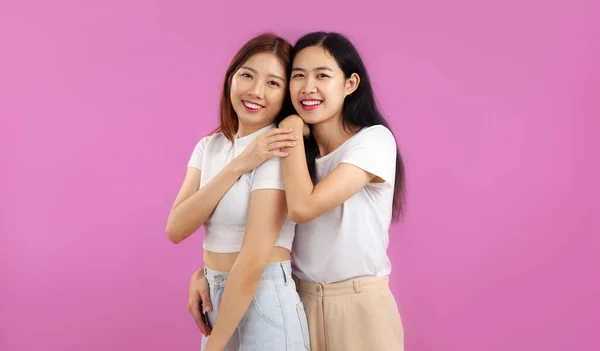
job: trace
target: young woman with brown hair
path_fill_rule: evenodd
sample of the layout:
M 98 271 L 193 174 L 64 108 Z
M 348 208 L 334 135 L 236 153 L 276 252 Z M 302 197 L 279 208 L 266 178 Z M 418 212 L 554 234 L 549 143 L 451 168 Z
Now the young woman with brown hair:
M 289 131 L 276 128 L 276 123 L 287 114 L 288 84 L 292 47 L 286 40 L 271 34 L 263 34 L 251 40 L 240 49 L 227 70 L 222 92 L 220 108 L 220 127 L 218 131 L 200 140 L 190 158 L 186 176 L 169 215 L 166 232 L 171 241 L 179 243 L 204 225 L 206 232 L 204 243 L 204 267 L 195 274 L 208 282 L 209 296 L 203 296 L 204 316 L 200 316 L 200 306 L 188 306 L 204 335 L 202 350 L 308 350 L 310 345 L 306 317 L 291 274 L 290 254 L 296 225 L 287 218 L 287 214 L 280 158 L 286 155 L 279 148 L 294 146 L 296 140 Z

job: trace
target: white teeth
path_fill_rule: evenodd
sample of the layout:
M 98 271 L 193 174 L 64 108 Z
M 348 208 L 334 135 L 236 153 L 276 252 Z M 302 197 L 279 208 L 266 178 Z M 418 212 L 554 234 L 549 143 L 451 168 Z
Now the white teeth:
M 259 109 L 263 107 L 263 106 L 256 104 L 245 101 L 243 101 L 243 104 L 247 107 L 253 109 Z
M 303 105 L 310 106 L 319 105 L 323 102 L 321 101 L 316 101 L 312 100 L 314 101 L 303 101 L 301 102 Z

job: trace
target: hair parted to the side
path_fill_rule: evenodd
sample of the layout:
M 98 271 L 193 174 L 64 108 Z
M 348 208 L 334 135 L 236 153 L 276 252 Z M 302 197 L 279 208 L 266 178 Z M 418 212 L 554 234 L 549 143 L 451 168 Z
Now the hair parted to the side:
M 230 97 L 230 89 L 233 76 L 249 58 L 258 53 L 271 53 L 275 55 L 284 67 L 286 76 L 289 77 L 290 72 L 293 47 L 287 40 L 272 33 L 267 32 L 259 35 L 251 39 L 240 48 L 230 63 L 226 72 L 221 92 L 219 114 L 219 127 L 213 132 L 221 132 L 231 141 L 233 141 L 234 136 L 238 129 L 239 125 L 238 118 L 233 108 Z M 289 87 L 286 87 L 286 95 L 281 112 L 278 115 L 275 121 L 277 123 L 290 114 L 295 113 L 288 94 Z
M 375 125 L 382 125 L 392 131 L 387 122 L 380 112 L 376 104 L 372 87 L 366 68 L 356 47 L 343 34 L 332 32 L 312 32 L 299 39 L 294 47 L 294 55 L 308 47 L 319 46 L 325 49 L 335 60 L 347 79 L 355 72 L 360 78 L 360 82 L 356 91 L 345 97 L 342 114 L 342 119 L 344 126 L 347 130 L 351 127 L 367 127 Z M 401 154 L 397 148 L 396 169 L 392 215 L 393 220 L 397 220 L 402 217 L 404 211 L 405 197 L 405 169 Z M 315 161 L 319 151 L 312 133 L 305 143 L 306 154 L 309 171 L 314 180 L 315 170 Z

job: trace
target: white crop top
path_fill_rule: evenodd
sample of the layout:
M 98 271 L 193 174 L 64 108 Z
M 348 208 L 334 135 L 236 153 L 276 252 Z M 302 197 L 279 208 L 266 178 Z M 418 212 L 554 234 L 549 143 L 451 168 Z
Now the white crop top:
M 364 128 L 332 152 L 316 160 L 316 173 L 318 182 L 328 175 L 341 163 L 351 164 L 383 179 L 383 183 L 370 183 L 339 206 L 307 223 L 297 225 L 292 258 L 295 268 L 294 274 L 300 279 L 323 283 L 331 283 L 366 277 L 390 275 L 391 271 L 391 264 L 387 254 L 389 235 L 388 231 L 391 224 L 395 177 L 397 148 L 393 134 L 385 126 L 378 125 Z
M 219 253 L 231 253 L 240 251 L 245 231 L 251 195 L 252 191 L 262 189 L 279 189 L 284 190 L 281 162 L 279 158 L 275 157 L 268 160 L 252 171 L 241 176 L 226 193 L 204 225 L 206 233 L 203 246 L 206 250 Z M 270 129 L 275 128 L 272 124 L 252 134 L 239 138 L 235 135 L 233 144 L 221 133 L 216 133 L 203 138 L 197 143 L 187 165 L 201 170 L 201 188 L 205 185 L 223 169 L 229 162 L 240 154 L 252 141 L 255 137 Z M 287 217 L 275 245 L 283 247 L 291 250 L 296 225 Z

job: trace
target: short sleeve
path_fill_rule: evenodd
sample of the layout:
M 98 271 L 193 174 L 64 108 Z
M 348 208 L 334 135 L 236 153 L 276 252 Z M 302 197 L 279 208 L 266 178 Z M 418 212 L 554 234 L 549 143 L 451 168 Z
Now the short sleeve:
M 277 157 L 273 157 L 262 164 L 254 170 L 254 174 L 252 182 L 252 191 L 260 189 L 275 189 L 284 190 L 283 178 L 281 160 Z
M 340 162 L 351 164 L 364 170 L 382 179 L 387 183 L 393 186 L 395 181 L 397 147 L 395 139 L 391 131 L 387 128 L 381 125 L 377 125 L 368 128 L 355 137 L 348 146 L 343 155 Z
M 188 167 L 193 167 L 201 170 L 202 168 L 202 163 L 206 146 L 208 139 L 208 137 L 204 137 L 196 145 L 188 162 Z

